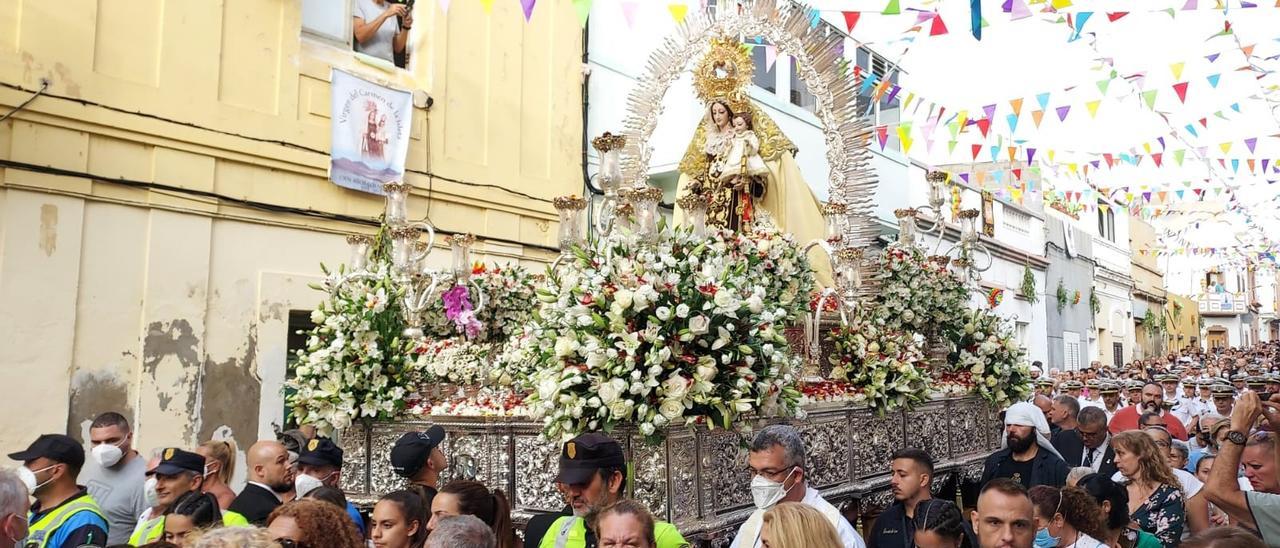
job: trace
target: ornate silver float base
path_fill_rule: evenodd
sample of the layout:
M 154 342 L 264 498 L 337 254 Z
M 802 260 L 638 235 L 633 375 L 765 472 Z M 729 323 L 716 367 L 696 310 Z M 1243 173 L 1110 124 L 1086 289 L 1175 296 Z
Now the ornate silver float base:
M 869 409 L 845 406 L 810 407 L 806 419 L 790 421 L 806 436 L 809 483 L 854 521 L 893 502 L 888 489 L 890 455 L 899 448 L 914 447 L 928 451 L 936 461 L 935 485 L 939 488 L 952 477 L 977 478 L 984 457 L 999 446 L 997 414 L 983 401 L 974 397 L 934 401 L 908 412 L 876 416 Z M 454 477 L 469 476 L 506 492 L 511 499 L 515 521 L 521 525 L 536 513 L 559 511 L 566 504 L 553 483 L 559 455 L 559 444 L 539 438 L 540 423 L 526 420 L 439 417 L 420 420 L 380 422 L 354 426 L 340 434 L 346 454 L 342 485 L 353 502 L 371 504 L 383 494 L 405 485 L 391 470 L 388 455 L 393 442 L 405 432 L 425 429 L 427 424 L 439 424 L 449 433 L 443 449 L 452 465 L 442 484 Z M 612 433 L 622 444 L 634 469 L 633 496 L 647 505 L 657 517 L 675 524 L 687 539 L 699 546 L 727 546 L 739 525 L 752 511 L 745 447 L 752 434 L 744 427 L 743 432 L 685 427 L 670 429 L 662 443 L 650 446 L 636 432 L 619 430 Z M 757 428 L 774 421 L 759 421 L 749 426 Z

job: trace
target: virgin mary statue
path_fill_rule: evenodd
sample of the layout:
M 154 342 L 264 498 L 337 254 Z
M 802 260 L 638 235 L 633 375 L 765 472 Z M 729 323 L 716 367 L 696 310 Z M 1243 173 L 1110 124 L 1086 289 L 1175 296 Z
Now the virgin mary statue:
M 753 66 L 741 43 L 727 38 L 716 38 L 694 71 L 694 85 L 699 97 L 706 105 L 705 113 L 679 165 L 680 173 L 677 196 L 698 195 L 708 204 L 707 224 L 737 230 L 749 230 L 756 224 L 770 224 L 782 231 L 791 233 L 801 243 L 824 237 L 820 202 L 804 179 L 795 160 L 797 149 L 771 118 L 746 96 L 746 87 L 751 84 Z M 676 223 L 683 223 L 684 211 L 677 208 Z

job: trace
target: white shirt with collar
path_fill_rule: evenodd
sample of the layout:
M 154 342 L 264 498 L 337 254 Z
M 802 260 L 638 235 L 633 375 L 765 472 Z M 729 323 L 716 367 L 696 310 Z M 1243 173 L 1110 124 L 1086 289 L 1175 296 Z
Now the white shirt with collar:
M 805 485 L 806 493 L 801 502 L 816 509 L 831 521 L 837 532 L 843 548 L 866 548 L 865 543 L 842 513 L 822 497 L 818 490 Z M 760 527 L 764 511 L 757 509 L 740 527 L 730 548 L 761 548 Z M 753 529 L 755 533 L 747 533 L 754 536 L 754 543 L 749 539 L 744 539 L 744 532 L 749 529 Z
M 1085 450 L 1082 453 L 1081 462 L 1073 464 L 1073 466 L 1084 466 L 1085 457 L 1090 453 L 1093 455 L 1091 465 L 1092 471 L 1098 472 L 1108 450 L 1110 441 L 1110 435 L 1108 432 L 1103 443 L 1096 448 L 1091 450 L 1086 446 L 1081 447 Z

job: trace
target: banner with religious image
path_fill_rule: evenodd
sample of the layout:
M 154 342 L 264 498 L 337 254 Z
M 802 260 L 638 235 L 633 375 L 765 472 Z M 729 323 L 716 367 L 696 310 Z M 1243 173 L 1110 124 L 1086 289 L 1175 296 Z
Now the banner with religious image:
M 331 112 L 332 130 L 330 180 L 342 187 L 380 195 L 383 182 L 403 180 L 410 133 L 412 98 L 410 92 L 384 87 L 334 68 L 331 75 Z

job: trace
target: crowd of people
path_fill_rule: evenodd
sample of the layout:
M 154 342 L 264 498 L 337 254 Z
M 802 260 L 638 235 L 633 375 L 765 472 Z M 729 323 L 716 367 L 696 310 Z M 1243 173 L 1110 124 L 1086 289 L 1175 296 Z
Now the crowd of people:
M 1095 366 L 1083 372 L 1040 371 L 1034 396 L 1003 411 L 1003 447 L 986 458 L 971 509 L 962 509 L 963 498 L 935 498 L 934 459 L 924 450 L 903 448 L 891 454 L 889 482 L 894 500 L 860 533 L 848 517 L 806 482 L 812 473 L 801 433 L 791 425 L 775 424 L 755 432 L 746 452 L 754 510 L 735 532 L 731 548 L 1063 547 L 1076 548 L 1237 547 L 1280 546 L 1280 375 L 1280 344 L 1264 344 L 1212 354 L 1188 351 L 1115 369 Z M 521 533 L 514 525 L 507 494 L 470 479 L 439 482 L 448 465 L 440 426 L 403 434 L 389 451 L 390 466 L 408 485 L 381 497 L 366 516 L 347 500 L 340 486 L 344 453 L 334 442 L 301 428 L 252 444 L 244 454 L 246 484 L 237 493 L 231 486 L 239 451 L 232 440 L 211 440 L 193 448 L 166 447 L 147 457 L 135 450 L 130 423 L 117 412 L 99 414 L 90 425 L 89 449 L 65 434 L 45 434 L 9 457 L 22 465 L 0 472 L 0 546 L 71 548 L 83 546 L 347 548 L 595 548 L 676 548 L 689 545 L 674 525 L 656 519 L 644 504 L 626 497 L 629 467 L 622 446 L 607 435 L 588 432 L 562 444 L 555 484 L 567 503 L 560 512 L 532 517 Z

